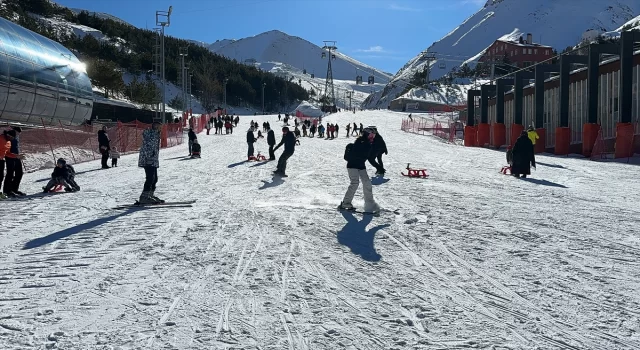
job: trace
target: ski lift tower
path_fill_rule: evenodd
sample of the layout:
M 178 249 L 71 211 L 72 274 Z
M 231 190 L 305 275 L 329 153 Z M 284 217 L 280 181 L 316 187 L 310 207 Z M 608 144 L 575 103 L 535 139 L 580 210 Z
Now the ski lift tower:
M 165 67 L 165 48 L 164 37 L 165 27 L 170 26 L 170 18 L 172 11 L 172 6 L 170 6 L 168 11 L 156 11 L 156 25 L 161 27 L 161 53 L 162 55 L 161 60 L 162 97 L 162 122 L 165 123 L 166 121 L 166 90 Z
M 331 61 L 336 58 L 333 52 L 337 50 L 336 41 L 324 41 L 323 51 L 321 57 L 324 58 L 328 58 L 328 62 L 326 79 L 325 86 L 325 92 L 323 98 L 323 104 L 321 110 L 326 113 L 327 112 L 333 113 L 337 112 L 336 102 L 335 95 L 335 90 L 332 73 L 332 68 Z

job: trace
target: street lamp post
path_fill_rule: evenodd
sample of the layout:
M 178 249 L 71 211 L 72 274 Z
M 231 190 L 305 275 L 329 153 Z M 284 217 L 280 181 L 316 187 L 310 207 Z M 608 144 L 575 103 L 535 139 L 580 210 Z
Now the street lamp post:
M 227 86 L 228 78 L 225 78 L 224 81 L 224 92 L 223 101 L 225 112 L 228 108 L 227 103 L 227 92 L 226 88 Z
M 170 6 L 168 11 L 156 11 L 156 25 L 161 26 L 161 41 L 162 65 L 162 78 L 162 122 L 166 124 L 166 105 L 165 101 L 166 95 L 166 90 L 165 67 L 165 57 L 164 50 L 165 52 L 164 35 L 165 27 L 170 25 L 170 18 L 172 11 L 172 6 Z
M 263 83 L 262 86 L 262 113 L 264 116 L 265 112 L 264 102 L 265 98 L 265 91 L 266 83 Z

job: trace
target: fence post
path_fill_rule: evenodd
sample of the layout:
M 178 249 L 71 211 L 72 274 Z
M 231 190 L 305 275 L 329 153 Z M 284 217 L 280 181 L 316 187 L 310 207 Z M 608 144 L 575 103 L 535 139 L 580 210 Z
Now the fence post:
M 55 155 L 52 147 L 50 135 L 49 136 L 48 130 L 47 130 L 43 119 L 41 117 L 41 122 L 49 143 L 52 154 L 53 161 L 54 165 L 56 162 Z
M 65 142 L 68 146 L 72 156 L 74 163 L 74 164 L 78 162 L 77 161 L 73 152 L 73 150 L 69 142 L 68 141 L 65 130 L 59 119 L 59 123 L 61 130 L 62 128 L 63 137 L 65 141 Z

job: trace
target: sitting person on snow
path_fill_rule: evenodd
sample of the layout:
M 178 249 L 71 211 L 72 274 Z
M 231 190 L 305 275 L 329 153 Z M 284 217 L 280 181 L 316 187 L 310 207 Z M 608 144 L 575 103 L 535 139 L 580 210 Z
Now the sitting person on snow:
M 197 140 L 198 139 L 194 140 L 192 147 L 192 153 L 191 158 L 200 158 L 201 151 L 201 147 Z
M 80 187 L 74 180 L 75 176 L 75 172 L 74 168 L 70 165 L 68 165 L 64 159 L 61 158 L 57 160 L 57 163 L 52 174 L 51 179 L 45 187 L 43 187 L 43 192 L 46 193 L 50 192 L 56 185 L 61 185 L 65 186 L 65 191 L 70 192 L 80 191 Z

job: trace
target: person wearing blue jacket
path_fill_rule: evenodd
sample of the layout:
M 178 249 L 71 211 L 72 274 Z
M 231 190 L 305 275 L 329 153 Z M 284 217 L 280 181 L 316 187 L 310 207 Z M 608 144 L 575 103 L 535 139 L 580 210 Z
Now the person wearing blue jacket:
M 277 168 L 274 172 L 274 175 L 278 175 L 282 177 L 288 177 L 285 173 L 287 164 L 287 160 L 294 154 L 296 144 L 298 141 L 293 133 L 289 131 L 289 127 L 283 127 L 282 129 L 283 135 L 282 139 L 278 145 L 274 148 L 274 152 L 280 147 L 284 144 L 284 151 L 278 160 Z

